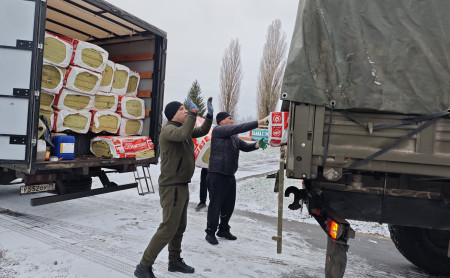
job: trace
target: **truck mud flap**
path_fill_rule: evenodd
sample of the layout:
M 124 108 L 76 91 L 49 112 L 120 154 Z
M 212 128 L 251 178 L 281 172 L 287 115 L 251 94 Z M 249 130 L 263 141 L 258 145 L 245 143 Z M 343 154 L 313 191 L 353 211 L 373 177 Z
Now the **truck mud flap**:
M 94 189 L 87 191 L 65 194 L 50 196 L 35 198 L 31 199 L 30 202 L 31 206 L 37 206 L 42 205 L 59 202 L 63 201 L 76 199 L 86 197 L 107 193 L 119 191 L 137 187 L 137 183 L 132 183 L 123 185 L 100 188 Z
M 347 261 L 347 255 L 348 245 L 341 243 L 335 241 L 328 237 L 327 246 L 326 256 L 325 269 L 325 278 L 342 278 L 345 272 Z

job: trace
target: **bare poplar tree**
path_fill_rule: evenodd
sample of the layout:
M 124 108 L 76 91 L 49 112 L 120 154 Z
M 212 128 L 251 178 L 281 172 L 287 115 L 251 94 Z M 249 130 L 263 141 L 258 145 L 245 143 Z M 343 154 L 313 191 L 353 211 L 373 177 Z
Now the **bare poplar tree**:
M 267 31 L 266 40 L 263 51 L 263 56 L 260 62 L 260 70 L 258 78 L 258 90 L 257 94 L 258 112 L 258 118 L 262 118 L 275 110 L 280 95 L 282 80 L 284 73 L 286 62 L 285 56 L 287 51 L 286 34 L 281 29 L 281 21 L 277 19 L 272 22 Z
M 232 39 L 229 46 L 226 50 L 225 48 L 224 54 L 222 59 L 222 63 L 220 77 L 220 107 L 221 111 L 227 112 L 237 119 L 237 104 L 239 99 L 241 82 L 243 74 L 242 72 L 240 50 L 240 45 L 238 39 Z

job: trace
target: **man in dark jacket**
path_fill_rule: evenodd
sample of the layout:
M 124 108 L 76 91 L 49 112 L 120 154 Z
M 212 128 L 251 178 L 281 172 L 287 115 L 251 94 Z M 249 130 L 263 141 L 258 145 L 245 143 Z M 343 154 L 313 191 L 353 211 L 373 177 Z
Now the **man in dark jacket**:
M 246 152 L 253 151 L 259 148 L 259 143 L 246 143 L 236 135 L 251 130 L 266 122 L 268 118 L 256 121 L 235 125 L 231 115 L 225 112 L 221 112 L 216 115 L 217 126 L 212 131 L 210 160 L 207 179 L 210 196 L 210 202 L 208 210 L 206 235 L 206 239 L 210 244 L 217 245 L 218 241 L 215 235 L 218 227 L 217 236 L 225 238 L 229 240 L 235 240 L 238 238 L 230 233 L 229 221 L 234 210 L 236 195 L 236 181 L 234 175 L 238 168 L 239 153 L 241 150 Z
M 207 102 L 208 113 L 202 126 L 198 128 L 194 128 L 198 109 L 188 96 L 187 100 L 190 112 L 187 111 L 182 103 L 174 101 L 166 105 L 164 113 L 169 121 L 161 130 L 160 139 L 161 161 L 161 173 L 159 177 L 159 187 L 160 203 L 163 210 L 163 219 L 158 229 L 152 238 L 144 253 L 140 263 L 136 268 L 134 273 L 136 277 L 143 278 L 154 278 L 152 267 L 157 256 L 164 247 L 168 244 L 169 258 L 168 270 L 172 272 L 194 273 L 194 269 L 186 264 L 180 256 L 182 239 L 187 223 L 187 209 L 189 201 L 189 194 L 188 183 L 190 183 L 194 172 L 195 165 L 194 146 L 192 138 L 202 137 L 208 133 L 211 127 L 213 114 L 213 108 L 210 101 Z

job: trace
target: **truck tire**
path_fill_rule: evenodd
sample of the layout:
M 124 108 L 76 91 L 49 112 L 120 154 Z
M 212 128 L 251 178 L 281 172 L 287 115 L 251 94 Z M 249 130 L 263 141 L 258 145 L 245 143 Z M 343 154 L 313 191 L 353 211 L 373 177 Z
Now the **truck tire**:
M 62 180 L 58 179 L 56 182 L 55 187 L 58 194 L 66 194 L 92 190 L 91 189 L 92 185 L 92 178 L 90 177 L 81 177 L 79 178 L 67 180 Z
M 392 225 L 389 225 L 389 229 L 392 241 L 393 241 L 396 247 L 405 258 L 418 267 L 433 275 L 450 275 L 450 259 L 448 256 L 448 251 L 450 239 L 450 231 L 412 227 Z

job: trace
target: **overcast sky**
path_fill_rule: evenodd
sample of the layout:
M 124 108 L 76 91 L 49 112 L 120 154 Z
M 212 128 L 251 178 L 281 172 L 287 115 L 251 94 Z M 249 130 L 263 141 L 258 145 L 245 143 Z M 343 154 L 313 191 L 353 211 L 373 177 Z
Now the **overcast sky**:
M 256 95 L 259 66 L 268 27 L 276 19 L 281 19 L 282 29 L 286 34 L 286 41 L 289 47 L 299 0 L 204 0 L 106 0 L 109 2 L 130 13 L 167 32 L 168 44 L 164 104 L 174 100 L 183 101 L 194 80 L 197 79 L 202 90 L 202 95 L 205 100 L 212 95 L 215 113 L 219 112 L 220 69 L 224 50 L 228 47 L 231 40 L 237 38 L 241 46 L 241 60 L 243 75 L 240 98 L 237 111 L 239 117 L 253 116 L 256 120 Z

